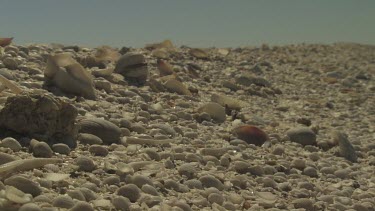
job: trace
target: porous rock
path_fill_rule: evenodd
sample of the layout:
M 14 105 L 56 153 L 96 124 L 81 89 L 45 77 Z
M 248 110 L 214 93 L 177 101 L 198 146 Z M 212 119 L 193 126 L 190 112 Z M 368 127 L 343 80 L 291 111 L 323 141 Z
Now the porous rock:
M 24 135 L 43 141 L 50 143 L 48 144 L 60 143 L 64 143 L 72 148 L 76 147 L 76 142 L 75 142 L 77 134 L 75 124 L 75 120 L 78 114 L 77 108 L 65 101 L 47 94 L 23 94 L 15 96 L 8 97 L 4 107 L 0 112 L 0 128 L 5 130 L 5 134 L 11 132 Z

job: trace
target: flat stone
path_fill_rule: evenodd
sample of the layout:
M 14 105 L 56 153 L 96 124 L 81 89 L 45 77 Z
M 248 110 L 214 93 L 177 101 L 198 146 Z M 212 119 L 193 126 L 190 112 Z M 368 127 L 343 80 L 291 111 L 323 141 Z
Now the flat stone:
M 290 129 L 286 132 L 291 141 L 294 142 L 298 143 L 304 146 L 309 145 L 317 145 L 316 139 L 316 135 L 310 128 L 306 127 L 296 127 L 298 128 L 294 128 Z

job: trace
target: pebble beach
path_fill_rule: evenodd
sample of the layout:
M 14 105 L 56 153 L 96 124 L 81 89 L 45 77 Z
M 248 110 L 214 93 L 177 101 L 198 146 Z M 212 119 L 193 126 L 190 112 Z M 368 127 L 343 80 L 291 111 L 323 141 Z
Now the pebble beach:
M 151 211 L 229 210 L 312 211 L 327 210 L 374 211 L 375 205 L 375 46 L 352 43 L 304 44 L 273 46 L 265 44 L 260 46 L 231 48 L 197 48 L 186 46 L 177 46 L 170 40 L 148 44 L 141 48 L 99 46 L 92 48 L 75 45 L 45 44 L 19 45 L 8 40 L 2 43 L 0 38 L 0 143 L 0 210 L 41 211 L 89 211 L 94 210 Z

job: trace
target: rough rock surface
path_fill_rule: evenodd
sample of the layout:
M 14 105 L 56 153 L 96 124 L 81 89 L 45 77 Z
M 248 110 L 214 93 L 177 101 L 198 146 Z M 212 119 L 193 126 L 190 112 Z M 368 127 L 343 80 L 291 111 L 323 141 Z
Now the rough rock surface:
M 76 145 L 75 141 L 77 133 L 75 125 L 75 120 L 78 114 L 77 109 L 68 102 L 65 101 L 48 94 L 25 94 L 9 97 L 0 112 L 0 128 L 6 132 L 13 132 L 24 135 L 28 135 L 29 137 L 50 143 L 65 143 L 72 147 Z

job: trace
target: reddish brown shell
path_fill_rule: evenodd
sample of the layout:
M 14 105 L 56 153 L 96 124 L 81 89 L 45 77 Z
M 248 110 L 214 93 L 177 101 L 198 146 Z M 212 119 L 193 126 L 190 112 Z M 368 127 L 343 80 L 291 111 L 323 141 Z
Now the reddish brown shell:
M 160 59 L 158 59 L 157 62 L 157 67 L 160 72 L 160 76 L 163 76 L 175 74 L 174 73 L 172 66 L 167 62 Z
M 13 38 L 14 37 L 10 38 L 0 38 L 0 46 L 3 47 L 10 45 L 11 41 L 12 43 Z
M 268 140 L 268 136 L 264 131 L 259 128 L 255 126 L 249 125 L 241 125 L 243 126 L 239 126 L 233 129 L 232 133 L 238 137 L 236 138 L 243 140 L 249 144 L 253 144 L 257 146 L 261 146 L 262 145 Z

